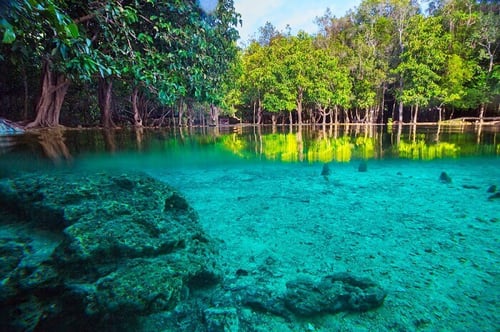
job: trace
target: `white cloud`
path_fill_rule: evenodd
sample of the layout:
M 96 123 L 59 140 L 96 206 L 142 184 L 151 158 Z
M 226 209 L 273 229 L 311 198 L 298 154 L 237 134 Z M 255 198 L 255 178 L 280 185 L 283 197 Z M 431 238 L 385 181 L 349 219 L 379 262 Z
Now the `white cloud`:
M 257 34 L 258 28 L 264 26 L 267 20 L 279 30 L 284 30 L 288 23 L 292 29 L 292 34 L 302 30 L 310 33 L 316 33 L 318 28 L 314 21 L 316 17 L 321 17 L 329 6 L 334 15 L 338 17 L 342 16 L 350 9 L 352 9 L 359 4 L 361 0 L 353 0 L 349 1 L 341 0 L 317 0 L 313 1 L 301 0 L 235 0 L 235 8 L 242 16 L 243 26 L 239 28 L 241 41 L 246 42 L 250 38 Z

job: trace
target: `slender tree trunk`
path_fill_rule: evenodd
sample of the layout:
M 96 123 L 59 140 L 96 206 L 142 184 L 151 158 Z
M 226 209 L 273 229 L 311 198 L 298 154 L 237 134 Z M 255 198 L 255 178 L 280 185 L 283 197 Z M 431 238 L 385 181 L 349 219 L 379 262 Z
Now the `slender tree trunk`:
M 193 114 L 194 113 L 193 108 L 193 101 L 190 99 L 188 99 L 186 104 L 187 106 L 187 125 L 190 127 L 192 127 L 194 123 Z
M 479 120 L 480 124 L 482 124 L 484 120 L 485 107 L 485 103 L 481 103 L 480 108 L 479 116 Z
M 385 107 L 385 96 L 386 86 L 384 83 L 382 90 L 382 94 L 380 107 L 378 110 L 377 119 L 377 123 L 384 123 Z
M 399 117 L 398 121 L 401 123 L 403 123 L 403 103 L 401 100 L 399 103 Z
M 303 96 L 303 92 L 302 88 L 299 88 L 298 92 L 297 105 L 298 120 L 297 120 L 299 125 L 303 124 L 302 123 L 302 106 Z
M 182 98 L 179 100 L 178 111 L 178 125 L 180 128 L 183 124 L 183 119 L 182 121 L 184 110 L 184 102 Z
M 420 105 L 416 104 L 414 110 L 414 114 L 413 123 L 416 124 L 418 119 L 418 116 L 419 106 Z
M 143 127 L 142 120 L 139 110 L 138 103 L 138 95 L 139 91 L 137 87 L 135 87 L 133 91 L 132 98 L 132 105 L 134 116 L 134 126 L 137 127 Z
M 211 104 L 210 106 L 211 110 L 211 119 L 215 126 L 218 127 L 219 125 L 219 110 L 215 105 Z
M 29 100 L 29 89 L 27 76 L 25 66 L 22 66 L 22 75 L 23 79 L 24 95 L 23 112 L 22 117 L 25 122 L 28 118 Z
M 62 104 L 69 86 L 69 80 L 62 74 L 56 74 L 51 71 L 51 65 L 50 60 L 44 60 L 42 68 L 42 77 L 40 98 L 35 109 L 37 114 L 35 120 L 27 125 L 26 128 L 41 127 L 54 127 L 59 125 L 59 120 Z
M 308 115 L 311 120 L 311 123 L 313 127 L 314 127 L 316 123 L 316 119 L 314 115 L 314 112 L 312 108 L 308 108 Z
M 111 107 L 112 97 L 112 82 L 100 77 L 98 87 L 98 100 L 99 106 L 101 113 L 101 123 L 104 128 L 109 128 L 116 127 L 112 119 L 112 111 Z
M 176 125 L 175 118 L 175 108 L 173 105 L 171 113 L 171 122 L 173 127 L 177 126 Z
M 260 99 L 258 100 L 257 117 L 257 124 L 259 124 L 259 126 L 262 122 L 262 103 Z
M 256 121 L 256 110 L 257 106 L 256 108 L 257 101 L 254 101 L 253 104 L 253 117 L 252 121 L 254 125 L 257 124 Z
M 348 114 L 348 109 L 344 109 L 344 113 L 345 117 L 344 122 L 346 123 L 350 123 L 349 112 Z

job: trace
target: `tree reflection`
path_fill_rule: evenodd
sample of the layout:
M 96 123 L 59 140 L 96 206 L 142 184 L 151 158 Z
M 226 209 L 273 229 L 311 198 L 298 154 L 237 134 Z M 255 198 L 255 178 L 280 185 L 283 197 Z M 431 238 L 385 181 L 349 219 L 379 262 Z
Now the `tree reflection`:
M 50 130 L 43 130 L 39 132 L 38 141 L 43 150 L 45 156 L 49 158 L 56 163 L 60 163 L 64 161 L 68 162 L 72 160 L 72 157 L 67 146 L 66 146 L 64 137 L 63 130 L 59 129 L 54 129 Z

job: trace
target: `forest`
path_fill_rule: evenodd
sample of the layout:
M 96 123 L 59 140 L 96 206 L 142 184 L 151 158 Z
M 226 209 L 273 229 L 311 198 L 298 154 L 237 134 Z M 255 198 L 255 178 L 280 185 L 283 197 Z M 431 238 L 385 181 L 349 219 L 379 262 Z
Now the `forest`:
M 425 1 L 425 8 L 416 0 L 365 0 L 342 17 L 335 17 L 327 7 L 323 16 L 315 18 L 320 32 L 312 35 L 302 31 L 293 36 L 288 29 L 279 32 L 270 21 L 259 29 L 256 37 L 238 46 L 238 27 L 242 22 L 241 15 L 235 11 L 233 0 L 219 0 L 215 8 L 207 8 L 194 0 L 113 0 L 91 1 L 55 0 L 0 1 L 0 117 L 14 121 L 28 128 L 67 126 L 71 127 L 166 126 L 216 125 L 224 121 L 260 124 L 323 123 L 411 123 L 436 122 L 462 117 L 480 121 L 500 116 L 500 68 L 499 64 L 500 6 L 496 1 L 448 0 Z

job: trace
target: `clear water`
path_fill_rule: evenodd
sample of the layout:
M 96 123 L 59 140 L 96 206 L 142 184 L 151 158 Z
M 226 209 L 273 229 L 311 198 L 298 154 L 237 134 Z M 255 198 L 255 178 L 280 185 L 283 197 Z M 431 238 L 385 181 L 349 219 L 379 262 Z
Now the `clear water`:
M 337 314 L 289 321 L 273 315 L 242 310 L 239 317 L 241 330 L 251 324 L 254 331 L 497 331 L 500 327 L 500 199 L 489 199 L 488 188 L 494 185 L 500 188 L 500 128 L 400 127 L 329 127 L 313 130 L 307 126 L 300 129 L 296 127 L 260 128 L 253 127 L 127 131 L 68 131 L 55 136 L 46 134 L 17 136 L 3 141 L 0 159 L 0 177 L 10 177 L 21 171 L 69 169 L 75 172 L 86 170 L 121 172 L 130 169 L 141 170 L 179 189 L 198 213 L 203 229 L 222 244 L 220 253 L 229 289 L 236 270 L 250 271 L 250 277 L 233 283 L 263 283 L 279 291 L 285 288 L 286 281 L 301 276 L 317 278 L 333 273 L 346 271 L 375 280 L 389 292 L 382 307 L 365 313 Z M 448 184 L 438 180 L 444 171 L 452 179 Z M 325 163 L 330 171 L 322 176 Z M 366 167 L 366 172 L 360 172 L 363 163 Z

